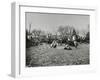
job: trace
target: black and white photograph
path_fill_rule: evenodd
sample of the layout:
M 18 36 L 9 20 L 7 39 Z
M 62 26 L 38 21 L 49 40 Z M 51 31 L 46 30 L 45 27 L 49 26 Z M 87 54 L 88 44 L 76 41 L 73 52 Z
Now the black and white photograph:
M 57 66 L 61 66 L 84 65 L 89 65 L 90 63 L 90 27 L 90 16 L 85 14 L 86 15 L 78 14 L 71 14 L 51 13 L 33 12 L 25 12 L 25 33 L 26 31 L 25 38 L 25 44 L 26 54 L 25 59 L 26 67 L 34 67 Z

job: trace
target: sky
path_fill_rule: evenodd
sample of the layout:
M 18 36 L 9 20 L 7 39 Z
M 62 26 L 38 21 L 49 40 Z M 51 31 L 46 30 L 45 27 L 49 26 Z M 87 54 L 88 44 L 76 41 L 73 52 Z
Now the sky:
M 90 23 L 89 18 L 90 20 L 89 15 L 85 15 L 73 14 L 58 14 L 44 13 L 38 13 L 26 12 L 25 14 L 26 28 L 27 29 L 29 30 L 29 26 L 31 23 L 31 31 L 34 29 L 38 30 L 42 30 L 46 32 L 50 32 L 53 33 L 57 32 L 57 31 L 59 27 L 60 26 L 64 26 L 68 25 L 72 26 L 76 29 L 80 31 L 78 32 L 84 31 L 82 30 L 87 31 L 88 29 L 88 25 L 90 24 L 89 21 Z

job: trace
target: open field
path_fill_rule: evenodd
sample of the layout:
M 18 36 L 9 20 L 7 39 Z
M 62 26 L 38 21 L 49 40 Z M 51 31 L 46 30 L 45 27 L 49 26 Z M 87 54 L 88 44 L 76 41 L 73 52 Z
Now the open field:
M 73 49 L 71 50 L 66 50 L 62 49 L 65 47 L 63 46 L 57 46 L 57 48 L 50 48 L 50 45 L 46 44 L 42 44 L 44 45 L 35 46 L 35 47 L 26 48 L 26 66 L 29 67 L 45 66 L 57 66 L 72 65 L 78 65 L 89 64 L 89 44 L 79 44 L 78 48 L 77 49 L 74 47 L 70 47 Z

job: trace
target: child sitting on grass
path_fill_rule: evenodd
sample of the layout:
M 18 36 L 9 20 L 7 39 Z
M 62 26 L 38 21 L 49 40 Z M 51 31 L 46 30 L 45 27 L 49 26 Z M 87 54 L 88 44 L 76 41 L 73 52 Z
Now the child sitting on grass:
M 64 48 L 66 50 L 72 50 L 72 49 L 67 43 Z

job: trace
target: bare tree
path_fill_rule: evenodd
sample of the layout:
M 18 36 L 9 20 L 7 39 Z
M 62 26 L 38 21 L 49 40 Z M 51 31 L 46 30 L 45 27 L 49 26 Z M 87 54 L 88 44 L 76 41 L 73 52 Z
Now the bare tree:
M 40 30 L 35 30 L 35 28 L 32 32 L 33 36 L 35 37 L 39 37 L 41 35 L 42 31 Z
M 58 32 L 59 32 L 61 36 L 62 34 L 62 37 L 66 36 L 67 37 L 74 35 L 75 35 L 79 32 L 75 32 L 77 31 L 74 29 L 75 28 L 69 25 L 66 26 L 61 26 L 58 28 Z

